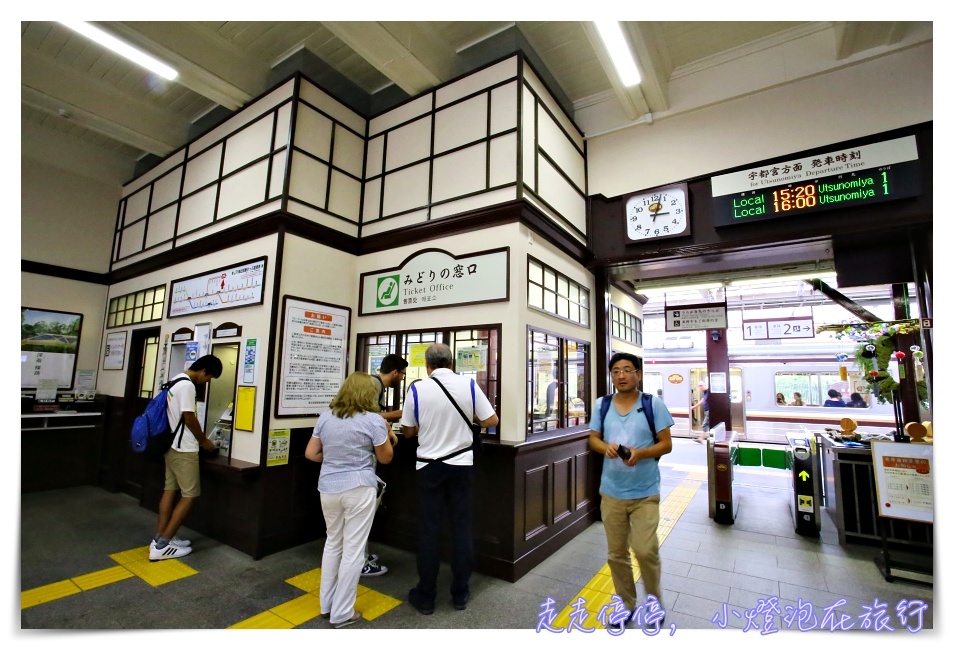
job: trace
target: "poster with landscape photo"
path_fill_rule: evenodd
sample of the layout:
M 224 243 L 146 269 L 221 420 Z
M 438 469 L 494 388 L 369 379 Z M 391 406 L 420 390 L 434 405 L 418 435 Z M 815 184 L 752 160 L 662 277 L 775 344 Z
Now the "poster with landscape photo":
M 72 387 L 82 323 L 82 314 L 40 309 L 21 307 L 21 388 L 37 388 L 41 380 L 55 380 L 58 389 L 72 389 Z

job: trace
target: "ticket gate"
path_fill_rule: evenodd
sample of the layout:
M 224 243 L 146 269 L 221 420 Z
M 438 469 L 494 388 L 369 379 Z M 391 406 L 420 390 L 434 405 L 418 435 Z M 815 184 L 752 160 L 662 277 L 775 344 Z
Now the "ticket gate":
M 796 534 L 818 538 L 821 525 L 820 511 L 822 498 L 820 462 L 816 440 L 813 434 L 788 432 L 786 436 L 788 440 L 791 457 L 793 494 L 790 503 Z
M 720 423 L 710 429 L 707 441 L 708 490 L 709 494 L 709 515 L 716 523 L 733 524 L 738 510 L 738 502 L 733 490 L 734 474 L 733 466 L 736 462 L 739 451 L 734 431 L 727 435 L 724 423 Z

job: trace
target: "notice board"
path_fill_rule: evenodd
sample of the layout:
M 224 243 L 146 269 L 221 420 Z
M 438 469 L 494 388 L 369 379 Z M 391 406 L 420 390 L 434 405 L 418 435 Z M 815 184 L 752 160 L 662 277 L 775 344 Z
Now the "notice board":
M 934 503 L 934 481 L 935 469 L 933 459 L 933 445 L 914 443 L 903 443 L 887 441 L 873 441 L 871 445 L 879 515 L 885 517 L 933 523 Z

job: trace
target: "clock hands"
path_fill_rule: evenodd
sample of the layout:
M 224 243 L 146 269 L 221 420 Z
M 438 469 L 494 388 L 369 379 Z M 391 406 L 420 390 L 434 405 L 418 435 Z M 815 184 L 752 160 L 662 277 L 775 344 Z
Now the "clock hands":
M 668 212 L 660 212 L 664 206 L 661 202 L 653 202 L 648 206 L 648 210 L 653 218 L 653 224 L 656 217 L 661 216 L 668 215 Z

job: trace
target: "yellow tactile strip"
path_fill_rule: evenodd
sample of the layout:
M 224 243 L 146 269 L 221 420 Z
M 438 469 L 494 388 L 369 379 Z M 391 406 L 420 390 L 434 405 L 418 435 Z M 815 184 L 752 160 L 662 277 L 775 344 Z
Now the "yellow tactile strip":
M 151 563 L 148 556 L 149 545 L 108 556 L 119 565 L 62 581 L 21 592 L 21 610 L 133 577 L 138 577 L 154 587 L 176 580 L 196 574 L 197 571 L 177 560 L 167 560 Z
M 320 615 L 321 610 L 319 596 L 321 576 L 321 569 L 317 568 L 287 579 L 287 583 L 308 593 L 230 626 L 229 629 L 291 629 Z M 402 601 L 373 590 L 359 583 L 357 590 L 355 609 L 361 612 L 365 620 L 373 620 L 399 605 Z
M 570 621 L 570 616 L 574 608 L 574 604 L 581 598 L 585 603 L 585 608 L 589 615 L 587 619 L 587 627 L 592 626 L 594 630 L 604 628 L 597 619 L 600 610 L 608 604 L 615 591 L 612 580 L 609 565 L 605 564 L 601 569 L 564 608 L 551 624 L 556 629 L 566 629 Z M 657 531 L 657 537 L 661 546 L 701 485 L 697 480 L 688 478 L 675 487 L 660 505 L 660 522 Z M 638 581 L 641 574 L 637 563 L 633 557 L 634 579 Z

